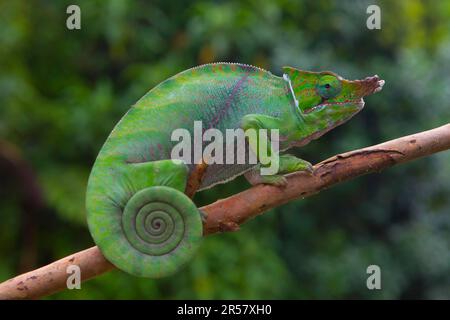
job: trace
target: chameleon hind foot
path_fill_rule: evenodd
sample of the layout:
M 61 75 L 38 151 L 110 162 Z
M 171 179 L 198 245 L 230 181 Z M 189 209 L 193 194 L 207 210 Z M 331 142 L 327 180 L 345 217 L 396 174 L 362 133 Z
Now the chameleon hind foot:
M 202 210 L 198 209 L 198 210 L 200 214 L 201 219 L 203 223 L 206 223 L 208 215 L 204 212 Z

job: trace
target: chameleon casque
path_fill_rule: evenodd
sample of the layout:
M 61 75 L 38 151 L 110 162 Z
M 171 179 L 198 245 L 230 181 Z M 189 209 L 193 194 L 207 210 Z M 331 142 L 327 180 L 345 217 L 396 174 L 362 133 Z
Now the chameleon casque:
M 182 128 L 192 131 L 194 121 L 202 121 L 204 128 L 229 129 L 279 129 L 279 150 L 283 151 L 295 146 L 302 146 L 348 120 L 364 107 L 363 97 L 381 90 L 384 83 L 378 76 L 368 77 L 362 80 L 349 81 L 331 72 L 308 72 L 289 67 L 283 67 L 283 76 L 279 77 L 258 67 L 234 63 L 214 63 L 191 68 L 176 75 L 161 83 L 146 94 L 127 112 L 108 137 L 97 158 L 90 174 L 87 190 L 86 201 L 88 225 L 94 240 L 106 258 L 118 268 L 134 275 L 155 278 L 173 274 L 193 256 L 202 238 L 202 214 L 184 191 L 195 166 L 170 158 L 172 148 L 177 142 L 170 141 L 173 129 Z M 301 170 L 312 171 L 311 163 L 290 155 L 278 155 L 279 172 L 275 175 L 259 175 L 260 165 L 245 165 L 212 164 L 207 166 L 199 190 L 228 181 L 244 173 L 252 184 L 265 183 L 281 186 L 286 183 L 283 174 Z M 248 146 L 256 152 L 260 142 L 254 139 L 248 139 Z

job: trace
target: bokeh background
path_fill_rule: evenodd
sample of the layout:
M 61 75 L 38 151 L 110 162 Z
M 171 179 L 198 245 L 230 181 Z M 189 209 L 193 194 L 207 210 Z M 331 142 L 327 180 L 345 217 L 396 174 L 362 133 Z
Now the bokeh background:
M 351 79 L 377 74 L 387 81 L 383 91 L 367 98 L 365 109 L 348 123 L 296 152 L 310 162 L 317 162 L 335 154 L 432 128 L 450 122 L 450 1 L 396 1 L 172 1 L 78 1 L 0 0 L 0 281 L 94 245 L 85 222 L 84 195 L 89 171 L 102 144 L 115 124 L 134 102 L 161 81 L 191 66 L 217 61 L 231 61 L 257 65 L 279 75 L 284 65 L 313 70 L 331 70 Z M 295 201 L 271 211 L 243 225 L 240 232 L 207 237 L 195 259 L 180 274 L 160 280 L 140 279 L 115 270 L 83 284 L 81 290 L 64 291 L 48 298 L 81 299 L 115 298 L 164 299 L 204 298 L 284 299 L 353 298 L 359 299 L 450 298 L 450 152 L 445 152 L 341 184 L 308 199 Z M 195 201 L 201 206 L 249 187 L 243 178 L 198 194 Z M 66 7 L 76 3 L 81 7 L 82 30 L 70 31 L 66 28 Z M 382 290 L 368 290 L 366 268 L 372 264 L 380 265 L 382 273 Z M 374 3 L 381 7 L 381 30 L 366 29 L 367 6 Z

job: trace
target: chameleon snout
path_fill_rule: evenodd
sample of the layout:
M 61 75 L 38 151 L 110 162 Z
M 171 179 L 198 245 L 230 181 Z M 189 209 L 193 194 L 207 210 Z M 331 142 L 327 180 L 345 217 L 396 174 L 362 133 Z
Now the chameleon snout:
M 375 75 L 371 77 L 367 77 L 361 81 L 362 96 L 365 96 L 381 91 L 385 83 L 385 81 L 381 79 L 380 79 L 378 75 Z
M 378 75 L 374 75 L 360 80 L 342 80 L 343 86 L 343 90 L 346 94 L 354 99 L 361 99 L 367 96 L 381 91 L 385 83 L 385 81 L 381 79 Z

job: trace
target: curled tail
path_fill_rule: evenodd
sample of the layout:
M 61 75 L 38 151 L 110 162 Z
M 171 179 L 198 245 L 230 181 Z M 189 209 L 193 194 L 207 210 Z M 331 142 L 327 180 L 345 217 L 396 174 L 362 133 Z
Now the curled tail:
M 88 225 L 94 240 L 106 258 L 118 268 L 128 273 L 139 276 L 154 278 L 164 277 L 176 272 L 187 262 L 191 259 L 199 245 L 202 234 L 202 219 L 199 211 L 191 199 L 182 192 L 186 186 L 187 170 L 185 165 L 168 160 L 163 160 L 141 164 L 128 172 L 127 178 L 117 181 L 115 185 L 108 186 L 110 175 L 103 175 L 96 173 L 106 171 L 98 168 L 91 173 L 87 196 Z M 121 192 L 113 192 L 118 188 Z M 121 198 L 117 194 L 124 194 Z M 110 190 L 113 194 L 107 194 Z

